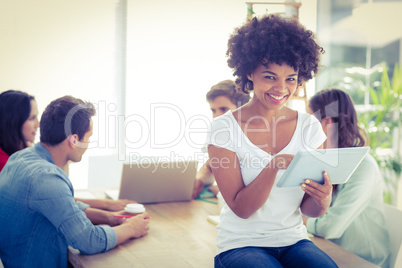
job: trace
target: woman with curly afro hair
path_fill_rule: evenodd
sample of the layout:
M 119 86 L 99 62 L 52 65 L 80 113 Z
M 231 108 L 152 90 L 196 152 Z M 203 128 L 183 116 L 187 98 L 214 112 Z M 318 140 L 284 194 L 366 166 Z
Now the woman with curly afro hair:
M 338 267 L 329 257 L 309 240 L 302 218 L 302 213 L 310 218 L 324 215 L 331 203 L 332 187 L 328 174 L 323 173 L 324 181 L 323 185 L 307 179 L 300 187 L 280 188 L 276 184 L 298 151 L 305 149 L 321 149 L 326 137 L 320 124 L 314 116 L 292 110 L 285 105 L 300 85 L 314 76 L 319 68 L 320 53 L 324 50 L 316 43 L 313 33 L 302 26 L 298 21 L 275 15 L 270 15 L 259 18 L 255 18 L 235 30 L 228 42 L 228 65 L 233 69 L 237 84 L 245 92 L 253 91 L 252 99 L 248 103 L 233 111 L 229 111 L 213 121 L 207 142 L 210 165 L 224 200 L 218 228 L 217 247 L 217 254 L 215 258 L 215 267 Z

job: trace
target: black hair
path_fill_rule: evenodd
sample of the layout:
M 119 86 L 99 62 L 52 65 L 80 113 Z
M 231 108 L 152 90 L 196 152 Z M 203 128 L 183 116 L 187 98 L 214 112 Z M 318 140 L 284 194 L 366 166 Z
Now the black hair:
M 92 104 L 70 96 L 64 96 L 53 101 L 47 106 L 41 117 L 40 126 L 40 141 L 46 144 L 53 146 L 59 144 L 65 140 L 70 135 L 77 134 L 80 141 L 90 129 L 90 118 L 95 115 L 95 108 Z
M 10 155 L 18 151 L 27 147 L 27 145 L 24 139 L 22 132 L 22 127 L 25 121 L 28 119 L 31 112 L 31 100 L 34 100 L 34 97 L 24 92 L 16 90 L 8 90 L 0 94 L 0 146 L 6 154 Z
M 252 81 L 248 80 L 247 75 L 251 74 L 258 65 L 263 64 L 266 68 L 270 64 L 274 63 L 279 65 L 286 64 L 292 67 L 298 74 L 298 84 L 300 85 L 305 81 L 309 80 L 318 72 L 320 59 L 320 54 L 324 53 L 323 48 L 316 43 L 314 35 L 312 31 L 306 29 L 295 18 L 287 18 L 277 15 L 269 15 L 259 18 L 255 17 L 246 23 L 241 27 L 235 29 L 234 33 L 230 37 L 228 41 L 228 49 L 226 53 L 228 57 L 228 64 L 234 71 L 233 75 L 237 76 L 236 82 L 245 93 L 253 90 L 253 85 Z

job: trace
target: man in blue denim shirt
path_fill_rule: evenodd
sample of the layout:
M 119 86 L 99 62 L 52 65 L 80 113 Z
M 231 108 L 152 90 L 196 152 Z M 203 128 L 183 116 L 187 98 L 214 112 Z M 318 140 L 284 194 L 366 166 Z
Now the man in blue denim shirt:
M 69 161 L 79 162 L 88 146 L 89 138 L 92 134 L 92 116 L 96 113 L 93 105 L 69 96 L 65 96 L 50 103 L 43 113 L 40 124 L 41 142 L 31 148 L 27 148 L 12 155 L 0 175 L 0 202 L 1 206 L 0 221 L 0 257 L 5 267 L 67 267 L 68 245 L 79 250 L 82 254 L 93 254 L 106 251 L 129 239 L 141 237 L 147 233 L 149 220 L 146 213 L 125 220 L 119 225 L 114 227 L 93 225 L 86 215 L 77 205 L 74 201 L 74 192 L 71 182 L 63 170 Z M 91 213 L 96 220 L 96 210 Z

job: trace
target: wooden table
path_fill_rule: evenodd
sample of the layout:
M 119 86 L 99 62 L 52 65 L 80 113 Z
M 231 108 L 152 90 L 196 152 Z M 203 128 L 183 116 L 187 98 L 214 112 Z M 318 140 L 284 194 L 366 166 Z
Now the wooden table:
M 213 214 L 218 214 L 218 205 L 202 201 L 194 200 L 190 202 L 165 203 L 145 205 L 147 211 L 151 217 L 149 234 L 141 238 L 132 240 L 104 253 L 92 255 L 81 255 L 75 250 L 70 248 L 69 253 L 69 261 L 75 267 L 94 267 L 98 268 L 107 267 L 165 267 L 179 268 L 186 267 L 214 267 L 213 263 L 216 249 L 216 237 L 217 233 L 216 226 L 207 220 L 207 216 Z M 331 242 L 321 238 L 315 237 L 311 240 L 332 258 L 337 263 L 339 267 L 352 267 L 354 268 L 363 267 L 367 268 L 376 266 L 351 253 Z
M 216 226 L 207 220 L 207 216 L 211 214 L 218 214 L 218 206 L 215 204 L 195 200 L 190 202 L 164 203 L 149 205 L 145 205 L 147 211 L 151 217 L 149 234 L 141 238 L 132 240 L 102 254 L 90 255 L 84 255 L 78 254 L 72 250 L 69 251 L 69 261 L 75 267 L 170 267 L 174 268 L 189 267 L 213 267 L 213 257 L 215 256 L 216 244 Z
M 320 237 L 312 237 L 311 240 L 322 250 L 329 256 L 333 259 L 336 264 L 341 268 L 345 267 L 356 268 L 370 268 L 379 267 L 369 262 L 362 258 L 348 251 L 334 243 L 330 241 Z

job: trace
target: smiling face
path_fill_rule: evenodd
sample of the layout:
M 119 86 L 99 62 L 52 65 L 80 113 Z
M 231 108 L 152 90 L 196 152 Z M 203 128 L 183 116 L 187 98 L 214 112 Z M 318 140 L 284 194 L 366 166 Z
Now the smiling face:
M 31 111 L 29 116 L 22 126 L 22 133 L 24 140 L 27 145 L 29 145 L 34 142 L 37 130 L 39 127 L 38 114 L 38 110 L 37 105 L 35 100 L 31 100 L 30 104 L 31 108 Z
M 212 112 L 213 118 L 214 118 L 221 115 L 225 113 L 229 110 L 233 110 L 237 108 L 237 106 L 231 102 L 231 101 L 228 97 L 224 96 L 219 96 L 217 97 L 211 101 L 209 101 L 210 108 Z
M 249 80 L 253 82 L 254 96 L 252 97 L 268 109 L 278 109 L 282 108 L 295 92 L 298 86 L 297 82 L 298 74 L 293 68 L 286 64 L 279 65 L 277 64 L 269 64 L 267 69 L 264 65 L 260 64 L 248 77 Z

